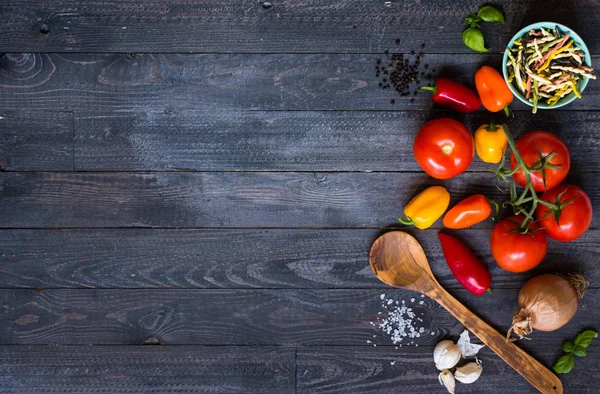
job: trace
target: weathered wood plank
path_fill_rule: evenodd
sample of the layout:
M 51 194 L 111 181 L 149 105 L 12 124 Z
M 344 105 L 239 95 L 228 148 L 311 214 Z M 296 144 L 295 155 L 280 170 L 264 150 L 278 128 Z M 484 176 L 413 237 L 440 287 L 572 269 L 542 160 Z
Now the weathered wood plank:
M 289 54 L 196 55 L 182 54 L 157 55 L 113 54 L 7 54 L 0 58 L 0 106 L 6 109 L 51 110 L 70 110 L 101 115 L 109 111 L 165 111 L 170 113 L 186 109 L 215 111 L 234 110 L 428 110 L 434 107 L 429 94 L 422 93 L 415 96 L 401 97 L 392 91 L 383 91 L 378 85 L 379 81 L 375 76 L 375 61 L 381 55 Z M 462 55 L 431 54 L 424 57 L 422 63 L 429 64 L 429 70 L 471 85 L 475 71 L 484 63 L 500 67 L 501 56 L 476 54 Z M 583 94 L 584 98 L 571 103 L 567 109 L 589 109 L 596 110 L 600 108 L 600 86 L 591 82 Z M 516 100 L 511 109 L 531 109 Z
M 241 345 L 361 345 L 366 346 L 391 344 L 391 340 L 373 322 L 387 314 L 380 298 L 381 293 L 397 301 L 405 300 L 423 322 L 415 322 L 423 331 L 419 337 L 404 341 L 404 344 L 433 345 L 446 335 L 458 335 L 464 328 L 436 303 L 412 291 L 390 289 L 354 290 L 325 289 L 317 290 L 289 289 L 265 290 L 113 290 L 89 289 L 32 290 L 24 289 L 0 290 L 0 344 L 137 344 L 158 342 L 164 344 Z M 457 297 L 501 332 L 507 331 L 516 307 L 518 290 L 497 289 L 492 296 L 476 297 L 463 290 L 451 290 Z M 585 328 L 594 327 L 600 315 L 600 305 L 596 301 L 600 291 L 592 288 L 581 302 L 581 310 L 572 321 L 556 332 L 536 332 L 529 344 L 558 344 Z
M 397 349 L 388 346 L 375 348 L 361 347 L 302 347 L 298 349 L 297 364 L 297 393 L 406 393 L 441 393 L 446 391 L 440 385 L 437 378 L 439 373 L 433 362 L 433 347 L 404 347 Z M 538 393 L 538 391 L 486 347 L 480 351 L 479 356 L 483 363 L 483 373 L 476 383 L 467 386 L 458 382 L 456 392 L 499 393 Z M 571 373 L 560 376 L 565 392 L 582 393 L 595 393 L 600 382 L 595 370 L 600 360 L 600 347 L 594 345 L 589 351 L 586 358 L 576 360 L 576 364 Z M 544 347 L 527 346 L 525 349 L 550 368 L 561 353 L 560 345 Z
M 0 28 L 0 51 L 5 51 L 156 52 L 354 52 L 382 52 L 400 38 L 402 49 L 415 49 L 425 42 L 427 50 L 444 53 L 470 53 L 469 49 L 462 44 L 461 33 L 464 28 L 464 17 L 480 8 L 481 2 L 442 0 L 413 2 L 393 1 L 386 7 L 385 2 L 352 0 L 304 3 L 291 0 L 272 1 L 270 7 L 264 6 L 262 1 L 248 0 L 225 0 L 217 2 L 194 2 L 174 0 L 156 2 L 151 0 L 137 1 L 48 0 L 44 1 L 18 0 L 3 5 L 2 12 L 4 22 Z M 591 0 L 577 2 L 524 0 L 514 1 L 500 0 L 493 3 L 505 11 L 507 25 L 483 24 L 487 46 L 494 51 L 500 51 L 516 31 L 528 24 L 542 20 L 561 22 L 573 28 L 583 36 L 591 50 L 596 54 L 600 50 L 597 30 L 594 21 L 600 19 L 597 3 Z
M 177 346 L 173 347 L 151 346 L 112 346 L 84 347 L 74 346 L 62 347 L 40 346 L 0 346 L 0 393 L 40 393 L 44 392 L 95 393 L 101 392 L 120 393 L 197 393 L 201 392 L 222 393 L 293 393 L 295 388 L 295 352 L 293 348 L 279 347 L 227 347 Z
M 0 170 L 73 170 L 73 121 L 72 114 L 63 112 L 17 111 L 7 111 L 0 107 Z
M 376 279 L 368 266 L 367 257 L 371 242 L 380 234 L 380 230 L 169 230 L 144 229 L 111 229 L 107 230 L 0 230 L 0 288 L 273 288 L 387 288 Z M 489 230 L 466 230 L 454 233 L 462 238 L 490 269 L 493 279 L 492 288 L 520 288 L 527 279 L 542 272 L 584 272 L 592 285 L 597 287 L 600 282 L 600 230 L 591 230 L 581 238 L 571 243 L 550 242 L 548 255 L 543 264 L 531 272 L 520 274 L 510 273 L 499 268 L 494 262 L 489 249 Z M 446 288 L 462 288 L 448 269 L 441 251 L 436 230 L 426 231 L 410 231 L 421 242 L 437 278 Z
M 0 173 L 0 206 L 1 228 L 92 227 L 283 227 L 353 228 L 362 227 L 382 227 L 397 224 L 396 219 L 405 204 L 416 194 L 429 185 L 441 183 L 422 173 L 287 173 L 231 172 L 197 173 L 192 172 L 138 173 Z M 444 182 L 452 197 L 452 204 L 474 193 L 483 193 L 501 202 L 505 196 L 496 188 L 493 173 L 467 173 Z M 571 175 L 570 181 L 583 186 L 590 196 L 593 205 L 599 204 L 600 195 L 597 174 L 585 172 Z M 599 212 L 595 212 L 591 228 L 597 228 Z M 480 226 L 490 227 L 492 222 L 488 221 Z
M 449 117 L 464 121 L 464 116 L 447 111 L 365 112 L 289 112 L 233 111 L 229 112 L 187 111 L 171 113 L 145 111 L 133 113 L 101 114 L 76 118 L 75 169 L 83 170 L 237 170 L 417 171 L 421 171 L 412 154 L 412 145 L 415 134 L 424 123 L 432 118 Z M 600 113 L 594 111 L 570 112 L 547 111 L 542 118 L 527 111 L 519 111 L 509 125 L 515 134 L 541 129 L 556 132 L 568 146 L 572 157 L 573 170 L 600 170 L 600 158 L 595 154 L 600 145 L 597 132 L 600 128 Z M 464 122 L 471 131 L 490 120 L 490 114 L 479 111 Z M 468 170 L 486 170 L 492 167 L 476 158 Z

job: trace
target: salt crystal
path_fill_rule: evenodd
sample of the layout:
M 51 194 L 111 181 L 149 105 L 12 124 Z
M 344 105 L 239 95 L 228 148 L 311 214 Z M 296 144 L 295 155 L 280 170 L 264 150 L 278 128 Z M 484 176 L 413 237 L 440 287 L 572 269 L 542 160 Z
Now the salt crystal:
M 366 343 L 369 344 L 372 342 L 370 340 L 366 340 Z
M 415 298 L 411 298 L 411 302 L 413 302 L 414 304 Z
M 426 296 L 423 294 L 422 293 L 420 297 L 423 298 Z
M 422 305 L 424 304 L 424 301 L 419 301 L 419 304 Z
M 432 337 L 434 335 L 436 334 L 433 332 L 431 332 Z
M 375 347 L 378 345 L 374 344 L 372 345 Z
M 390 365 L 394 366 L 392 365 L 395 365 L 396 361 L 392 361 L 391 360 Z
M 378 325 L 382 332 L 388 336 L 394 345 L 402 346 L 401 343 L 405 338 L 418 338 L 425 328 L 417 326 L 419 320 L 421 323 L 423 320 L 415 314 L 412 308 L 406 305 L 406 301 L 401 300 L 402 304 L 398 301 L 391 299 L 381 298 L 381 294 L 380 297 L 382 302 L 381 306 L 386 312 L 386 316 L 378 320 Z M 416 301 L 412 297 L 411 302 Z M 378 312 L 379 316 L 383 312 Z M 377 337 L 374 334 L 373 338 Z
M 380 295 L 380 299 L 383 300 L 384 300 L 385 296 L 385 293 L 384 293 Z

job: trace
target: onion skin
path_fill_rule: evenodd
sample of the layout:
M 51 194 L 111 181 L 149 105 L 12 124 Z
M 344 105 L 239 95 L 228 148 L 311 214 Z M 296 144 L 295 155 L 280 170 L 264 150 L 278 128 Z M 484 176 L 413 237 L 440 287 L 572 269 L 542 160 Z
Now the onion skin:
M 513 317 L 513 324 L 507 335 L 507 340 L 512 332 L 521 338 L 525 338 L 534 329 L 541 331 L 553 331 L 560 328 L 573 318 L 578 308 L 579 300 L 584 290 L 580 287 L 581 283 L 585 283 L 585 279 L 579 275 L 573 275 L 567 278 L 552 274 L 543 274 L 530 279 L 522 288 L 519 293 L 518 302 L 520 309 Z

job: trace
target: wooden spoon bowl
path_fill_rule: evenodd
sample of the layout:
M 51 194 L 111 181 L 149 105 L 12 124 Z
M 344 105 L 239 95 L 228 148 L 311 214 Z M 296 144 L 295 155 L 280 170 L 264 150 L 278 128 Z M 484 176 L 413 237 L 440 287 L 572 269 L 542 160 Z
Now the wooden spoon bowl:
M 383 282 L 393 287 L 404 288 L 419 292 L 428 296 L 437 302 L 449 312 L 486 345 L 542 393 L 563 394 L 563 388 L 560 379 L 535 359 L 511 342 L 507 342 L 503 336 L 469 310 L 448 293 L 437 281 L 432 272 L 424 252 L 417 240 L 407 233 L 400 231 L 393 231 L 382 235 L 373 243 L 370 253 L 370 265 L 376 276 Z

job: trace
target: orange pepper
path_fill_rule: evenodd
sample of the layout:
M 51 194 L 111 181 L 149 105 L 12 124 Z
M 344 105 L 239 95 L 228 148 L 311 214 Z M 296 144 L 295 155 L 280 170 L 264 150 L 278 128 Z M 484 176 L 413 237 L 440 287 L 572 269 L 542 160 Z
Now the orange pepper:
M 483 194 L 475 194 L 463 200 L 447 212 L 443 219 L 444 226 L 451 229 L 461 229 L 469 227 L 482 221 L 489 217 L 492 212 L 492 207 L 490 201 Z
M 475 73 L 475 84 L 480 98 L 484 107 L 491 112 L 497 112 L 503 109 L 508 117 L 509 114 L 508 105 L 513 101 L 513 95 L 504 79 L 497 70 L 489 66 L 483 66 Z

